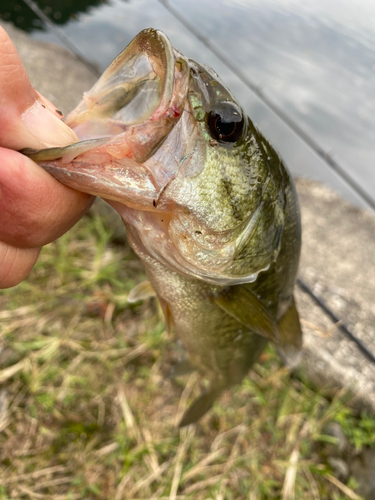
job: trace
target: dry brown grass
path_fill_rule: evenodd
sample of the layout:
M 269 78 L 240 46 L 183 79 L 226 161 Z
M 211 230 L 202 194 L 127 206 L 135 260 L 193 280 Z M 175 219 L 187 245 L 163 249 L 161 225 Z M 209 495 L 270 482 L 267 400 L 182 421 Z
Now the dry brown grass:
M 328 499 L 358 498 L 352 489 L 334 478 L 321 453 L 324 425 L 333 419 L 342 406 L 339 399 L 330 399 L 299 378 L 290 376 L 270 348 L 243 385 L 223 395 L 199 425 L 177 430 L 176 424 L 187 403 L 200 387 L 196 376 L 174 382 L 164 378 L 178 358 L 179 349 L 165 331 L 163 322 L 154 301 L 134 306 L 126 303 L 127 295 L 133 286 L 144 278 L 141 264 L 127 246 L 116 246 L 109 243 L 110 235 L 98 217 L 85 218 L 68 234 L 44 250 L 37 266 L 26 282 L 0 294 L 0 499 L 170 499 L 222 500 L 243 499 Z

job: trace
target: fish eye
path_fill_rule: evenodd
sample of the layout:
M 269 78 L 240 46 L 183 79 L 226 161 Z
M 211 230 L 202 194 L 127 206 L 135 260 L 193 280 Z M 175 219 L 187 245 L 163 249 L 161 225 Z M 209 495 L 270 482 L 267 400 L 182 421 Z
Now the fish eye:
M 235 142 L 240 136 L 242 132 L 244 123 L 243 117 L 240 108 L 233 103 L 229 102 L 224 102 L 216 106 L 207 116 L 207 125 L 213 138 L 219 141 L 226 142 Z

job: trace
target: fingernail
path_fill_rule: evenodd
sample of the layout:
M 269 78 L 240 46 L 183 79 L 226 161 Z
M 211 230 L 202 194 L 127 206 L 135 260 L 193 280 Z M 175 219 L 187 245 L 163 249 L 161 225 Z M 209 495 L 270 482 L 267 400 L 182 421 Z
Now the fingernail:
M 35 139 L 35 143 L 29 146 L 35 148 L 43 148 L 59 146 L 64 146 L 80 141 L 75 133 L 75 132 L 66 125 L 43 105 L 38 99 L 34 104 L 23 113 L 22 118 L 29 131 Z

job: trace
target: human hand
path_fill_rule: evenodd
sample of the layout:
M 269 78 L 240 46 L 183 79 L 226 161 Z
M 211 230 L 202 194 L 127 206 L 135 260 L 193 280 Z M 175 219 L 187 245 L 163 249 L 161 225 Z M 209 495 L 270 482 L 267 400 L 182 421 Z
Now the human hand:
M 14 46 L 5 31 L 0 26 L 0 211 L 0 288 L 13 287 L 25 278 L 35 264 L 42 246 L 60 237 L 78 221 L 91 205 L 93 198 L 86 194 L 80 193 L 62 185 L 30 159 L 16 151 L 28 147 L 36 149 L 57 146 L 64 146 L 78 141 L 76 134 L 59 119 L 59 113 L 54 106 L 32 87 Z

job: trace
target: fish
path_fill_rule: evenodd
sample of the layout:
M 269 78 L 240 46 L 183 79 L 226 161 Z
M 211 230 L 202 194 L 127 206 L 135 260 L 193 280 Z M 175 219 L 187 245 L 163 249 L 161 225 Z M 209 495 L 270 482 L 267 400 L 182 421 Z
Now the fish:
M 129 242 L 144 264 L 148 280 L 139 284 L 128 296 L 131 303 L 155 295 L 160 302 L 168 331 L 173 332 L 185 347 L 186 357 L 175 369 L 174 377 L 196 369 L 206 383 L 199 397 L 187 408 L 180 422 L 181 427 L 197 422 L 210 408 L 223 391 L 241 383 L 270 340 L 286 363 L 293 368 L 301 356 L 302 332 L 293 293 L 298 269 L 301 244 L 301 225 L 297 194 L 291 175 L 274 149 L 252 122 L 235 98 L 213 70 L 186 57 L 174 47 L 164 33 L 150 27 L 139 33 L 107 69 L 74 110 L 62 120 L 78 134 L 79 142 L 63 147 L 22 151 L 63 184 L 80 191 L 101 197 L 120 214 L 125 225 Z

